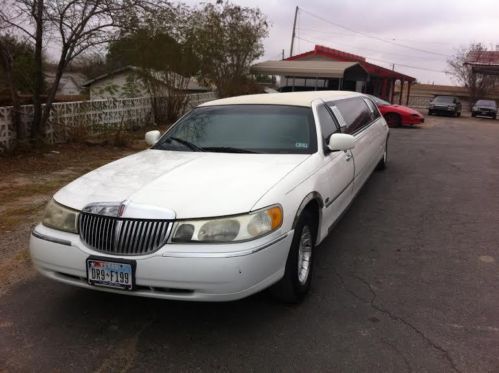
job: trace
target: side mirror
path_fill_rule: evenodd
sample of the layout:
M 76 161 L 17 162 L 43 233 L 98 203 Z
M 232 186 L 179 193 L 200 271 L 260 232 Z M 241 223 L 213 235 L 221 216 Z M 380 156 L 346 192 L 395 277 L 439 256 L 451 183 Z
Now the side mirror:
M 161 136 L 160 131 L 156 130 L 152 130 L 154 131 L 148 131 L 145 135 L 145 141 L 148 145 L 152 146 L 159 140 L 160 136 Z
M 354 136 L 347 134 L 336 133 L 331 135 L 329 140 L 328 147 L 331 151 L 345 151 L 354 148 L 355 144 L 355 140 Z

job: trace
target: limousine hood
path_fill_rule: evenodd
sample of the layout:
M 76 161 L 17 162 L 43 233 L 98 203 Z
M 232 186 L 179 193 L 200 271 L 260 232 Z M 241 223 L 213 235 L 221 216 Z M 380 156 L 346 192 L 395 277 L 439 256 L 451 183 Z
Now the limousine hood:
M 113 162 L 97 169 L 77 179 L 57 192 L 54 199 L 61 204 L 79 210 L 91 203 L 107 202 L 118 203 L 126 201 L 136 204 L 173 210 L 178 218 L 194 218 L 227 215 L 248 212 L 252 207 L 269 189 L 306 159 L 310 155 L 246 154 L 198 152 L 183 152 L 156 150 L 150 149 Z

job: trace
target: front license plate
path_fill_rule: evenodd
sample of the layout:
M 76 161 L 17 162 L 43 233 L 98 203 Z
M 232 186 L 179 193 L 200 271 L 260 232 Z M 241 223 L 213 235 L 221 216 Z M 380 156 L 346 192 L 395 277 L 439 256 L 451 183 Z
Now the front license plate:
M 135 263 L 130 261 L 111 261 L 94 258 L 88 258 L 86 262 L 87 266 L 87 278 L 90 285 L 114 288 L 117 289 L 132 290 L 134 285 L 134 271 Z

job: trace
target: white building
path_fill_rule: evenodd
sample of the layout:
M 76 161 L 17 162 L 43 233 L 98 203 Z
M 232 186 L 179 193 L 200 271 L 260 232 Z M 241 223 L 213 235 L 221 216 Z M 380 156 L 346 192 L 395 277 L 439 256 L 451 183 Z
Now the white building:
M 106 99 L 111 98 L 140 97 L 150 96 L 152 94 L 142 78 L 144 71 L 137 67 L 133 66 L 126 66 L 102 75 L 84 83 L 84 87 L 88 87 L 90 96 L 90 100 Z M 200 93 L 210 91 L 210 88 L 200 85 L 198 81 L 192 77 L 186 82 L 184 78 L 177 74 L 173 73 L 178 79 L 172 79 L 178 81 L 184 81 L 181 83 L 173 84 L 178 86 L 179 90 L 186 91 L 190 93 Z M 156 89 L 160 91 L 167 89 L 168 85 L 160 73 L 156 72 L 152 72 L 150 76 L 152 76 L 156 85 Z

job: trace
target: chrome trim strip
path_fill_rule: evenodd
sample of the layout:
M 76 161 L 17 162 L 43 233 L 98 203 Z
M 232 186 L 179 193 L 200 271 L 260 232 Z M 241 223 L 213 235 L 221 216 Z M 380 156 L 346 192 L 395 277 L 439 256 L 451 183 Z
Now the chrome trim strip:
M 73 244 L 69 241 L 52 237 L 45 235 L 40 233 L 35 230 L 33 230 L 32 233 L 33 236 L 40 239 L 55 243 L 68 246 L 70 246 Z
M 250 255 L 256 253 L 265 249 L 283 240 L 293 233 L 293 231 L 290 231 L 270 242 L 258 247 L 250 249 L 234 252 L 226 252 L 228 253 L 220 252 L 212 252 L 208 253 L 200 252 L 165 252 L 162 257 L 185 258 L 228 258 L 244 256 Z

